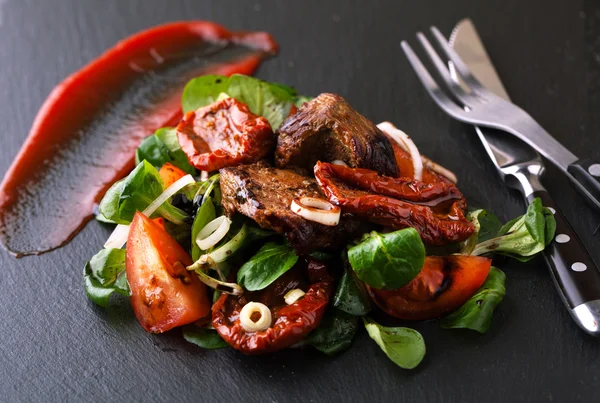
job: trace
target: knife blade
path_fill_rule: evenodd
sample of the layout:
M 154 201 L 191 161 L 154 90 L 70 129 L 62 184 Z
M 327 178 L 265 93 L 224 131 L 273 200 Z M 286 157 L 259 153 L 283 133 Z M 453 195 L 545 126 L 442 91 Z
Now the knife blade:
M 520 191 L 527 202 L 531 202 L 534 198 L 539 197 L 544 205 L 554 213 L 557 225 L 555 240 L 544 250 L 544 257 L 550 269 L 554 283 L 562 299 L 576 323 L 586 332 L 595 336 L 600 336 L 600 271 L 571 226 L 561 213 L 540 181 L 544 168 L 544 162 L 538 153 L 531 147 L 515 137 L 497 131 L 475 127 L 476 132 L 499 174 L 508 186 Z M 508 95 L 471 20 L 466 19 L 459 22 L 450 35 L 450 43 L 481 83 L 497 95 L 509 100 Z M 450 68 L 454 80 L 460 83 L 460 78 L 451 64 Z

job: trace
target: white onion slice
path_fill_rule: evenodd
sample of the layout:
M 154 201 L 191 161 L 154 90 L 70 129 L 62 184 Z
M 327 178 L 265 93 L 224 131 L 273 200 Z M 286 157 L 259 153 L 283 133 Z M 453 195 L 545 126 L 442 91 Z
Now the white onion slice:
M 290 207 L 293 212 L 308 220 L 329 226 L 335 226 L 339 224 L 341 213 L 341 209 L 328 201 L 323 199 L 311 197 L 301 197 L 293 200 Z
M 271 325 L 272 320 L 270 309 L 264 304 L 256 302 L 248 302 L 241 310 L 239 316 L 241 325 L 245 331 L 250 332 L 262 331 L 268 329 Z M 259 319 L 255 322 L 252 318 L 254 313 L 260 314 Z
M 382 122 L 376 126 L 391 137 L 403 148 L 411 155 L 413 166 L 415 180 L 422 180 L 423 164 L 419 150 L 409 136 L 389 122 Z
M 348 166 L 344 161 L 340 160 L 335 160 L 331 162 L 331 164 L 336 165 L 346 166 L 346 167 Z
M 434 162 L 425 156 L 421 155 L 421 159 L 423 163 L 423 166 L 436 173 L 448 179 L 453 183 L 457 184 L 457 178 L 455 174 L 451 171 L 444 167 Z M 406 145 L 403 142 L 398 144 L 407 152 L 409 151 Z M 396 127 L 388 122 L 384 122 L 379 125 L 389 125 L 394 128 Z M 387 133 L 387 131 L 381 128 L 379 129 Z
M 207 250 L 218 243 L 222 239 L 223 239 L 229 230 L 231 223 L 230 219 L 223 215 L 223 216 L 218 217 L 207 224 L 205 226 L 198 234 L 195 241 L 199 248 L 203 250 Z
M 305 295 L 304 291 L 300 289 L 293 289 L 289 291 L 284 295 L 284 299 L 287 305 L 290 305 L 294 303 Z
M 164 203 L 177 192 L 195 181 L 192 176 L 188 174 L 178 180 L 171 185 L 144 209 L 141 213 L 148 217 L 149 217 Z M 125 225 L 119 224 L 112 233 L 104 245 L 105 248 L 116 248 L 118 249 L 123 247 L 127 240 L 129 232 L 129 225 Z
M 423 156 L 422 155 L 422 159 L 425 167 L 438 174 L 446 178 L 456 185 L 457 182 L 457 177 L 453 172 L 442 166 Z

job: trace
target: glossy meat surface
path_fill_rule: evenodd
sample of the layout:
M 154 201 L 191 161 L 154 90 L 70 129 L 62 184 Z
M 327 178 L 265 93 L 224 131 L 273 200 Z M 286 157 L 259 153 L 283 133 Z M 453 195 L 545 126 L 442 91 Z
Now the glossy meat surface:
M 294 198 L 303 196 L 325 198 L 319 187 L 314 179 L 300 174 L 294 171 L 272 168 L 263 163 L 221 169 L 221 187 L 223 195 L 222 203 L 226 211 L 230 214 L 238 212 L 254 220 L 263 228 L 270 229 L 282 235 L 286 236 L 292 245 L 301 252 L 309 252 L 314 250 L 341 247 L 347 242 L 360 235 L 368 229 L 350 214 L 342 215 L 340 222 L 337 226 L 327 226 L 305 219 L 291 211 L 290 206 Z
M 351 107 L 340 95 L 325 93 L 310 101 L 303 104 L 296 113 L 289 116 L 278 130 L 278 140 L 275 155 L 276 166 L 282 168 L 292 166 L 312 170 L 317 161 L 323 161 L 330 162 L 336 160 L 341 160 L 351 167 L 367 168 L 389 176 L 395 177 L 399 175 L 399 171 L 395 161 L 393 148 L 389 140 L 374 124 Z

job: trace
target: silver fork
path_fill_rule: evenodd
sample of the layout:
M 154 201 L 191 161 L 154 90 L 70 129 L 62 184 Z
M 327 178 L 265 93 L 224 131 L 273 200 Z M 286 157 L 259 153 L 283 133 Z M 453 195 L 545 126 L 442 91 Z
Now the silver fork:
M 437 42 L 447 58 L 452 63 L 469 90 L 465 90 L 453 80 L 448 67 L 448 63 L 443 61 L 422 32 L 417 33 L 418 39 L 453 99 L 440 87 L 407 42 L 403 40 L 401 47 L 418 77 L 434 101 L 449 115 L 458 120 L 469 124 L 496 129 L 512 134 L 529 144 L 565 173 L 578 190 L 600 211 L 600 163 L 594 161 L 579 159 L 555 139 L 524 110 L 489 91 L 479 82 L 436 27 L 430 28 Z

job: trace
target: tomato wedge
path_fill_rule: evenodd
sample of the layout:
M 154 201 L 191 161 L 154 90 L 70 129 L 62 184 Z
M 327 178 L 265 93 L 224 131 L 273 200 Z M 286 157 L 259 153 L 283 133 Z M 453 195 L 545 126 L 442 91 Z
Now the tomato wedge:
M 182 170 L 176 166 L 172 164 L 167 162 L 160 168 L 159 173 L 160 176 L 163 181 L 165 189 L 167 188 L 181 178 L 187 174 Z
M 193 322 L 207 315 L 210 310 L 210 304 L 205 287 L 194 274 L 187 271 L 185 267 L 191 264 L 192 260 L 179 244 L 161 227 L 138 211 L 131 224 L 127 245 L 126 260 L 126 273 L 132 294 L 130 298 L 136 316 L 140 324 L 147 332 L 160 333 Z
M 403 287 L 395 290 L 384 290 L 367 287 L 370 295 L 374 302 L 384 311 L 390 315 L 401 319 L 414 320 L 426 320 L 443 316 L 455 310 L 465 303 L 483 284 L 489 272 L 491 265 L 491 259 L 475 256 L 453 255 L 445 257 L 438 257 L 430 256 L 426 257 L 423 269 L 410 283 Z

